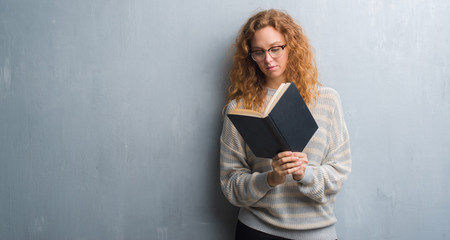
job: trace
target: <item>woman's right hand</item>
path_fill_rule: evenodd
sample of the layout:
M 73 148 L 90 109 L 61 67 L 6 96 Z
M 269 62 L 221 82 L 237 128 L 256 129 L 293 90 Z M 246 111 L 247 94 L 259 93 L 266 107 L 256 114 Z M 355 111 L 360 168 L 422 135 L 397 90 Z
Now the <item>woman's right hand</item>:
M 277 154 L 276 156 L 272 158 L 272 165 L 273 171 L 268 173 L 268 184 L 272 187 L 274 187 L 285 182 L 286 180 L 286 176 L 295 172 L 300 169 L 302 165 L 307 164 L 307 160 L 301 159 L 293 154 L 294 153 L 290 151 L 286 151 Z

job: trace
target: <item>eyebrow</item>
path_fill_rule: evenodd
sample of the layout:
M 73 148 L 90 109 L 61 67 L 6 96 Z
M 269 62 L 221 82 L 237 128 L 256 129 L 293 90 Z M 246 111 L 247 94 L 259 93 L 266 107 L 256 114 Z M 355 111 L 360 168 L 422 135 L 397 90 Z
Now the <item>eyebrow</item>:
M 268 46 L 271 46 L 268 48 L 275 46 L 282 44 L 283 44 L 282 41 L 277 41 L 272 43 Z M 257 46 L 251 48 L 253 52 L 254 50 L 255 52 L 255 49 L 261 50 L 265 49 L 264 48 Z

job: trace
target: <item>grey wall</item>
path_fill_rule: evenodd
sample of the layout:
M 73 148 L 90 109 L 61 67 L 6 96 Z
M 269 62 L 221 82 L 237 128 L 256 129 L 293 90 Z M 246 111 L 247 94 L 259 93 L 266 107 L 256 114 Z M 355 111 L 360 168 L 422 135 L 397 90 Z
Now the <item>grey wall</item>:
M 220 1 L 194 0 L 190 1 L 98 0 L 66 1 L 0 0 L 0 239 L 74 239 L 78 240 L 111 239 L 232 239 L 237 210 L 224 199 L 219 186 L 218 155 L 221 115 L 230 60 L 230 46 L 240 26 L 258 8 L 284 8 L 302 24 L 314 47 L 323 84 L 335 88 L 340 92 L 351 137 L 354 164 L 352 175 L 337 199 L 338 233 L 341 239 L 450 239 L 450 190 L 448 170 L 450 163 L 450 2 L 443 0 L 355 1 L 246 1 L 236 0 Z

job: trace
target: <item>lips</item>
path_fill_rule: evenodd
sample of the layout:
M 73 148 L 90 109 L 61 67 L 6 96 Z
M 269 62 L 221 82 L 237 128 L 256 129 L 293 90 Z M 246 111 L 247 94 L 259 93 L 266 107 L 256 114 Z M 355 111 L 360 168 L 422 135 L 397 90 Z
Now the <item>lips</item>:
M 266 70 L 271 71 L 275 70 L 278 66 L 270 66 L 266 67 Z

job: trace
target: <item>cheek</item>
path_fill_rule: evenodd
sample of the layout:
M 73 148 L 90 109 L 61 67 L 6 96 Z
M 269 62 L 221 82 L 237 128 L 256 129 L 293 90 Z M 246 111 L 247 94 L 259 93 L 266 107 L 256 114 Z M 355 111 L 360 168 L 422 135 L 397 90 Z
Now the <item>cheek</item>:
M 283 73 L 284 71 L 287 67 L 288 63 L 288 59 L 286 55 L 286 58 L 283 58 L 283 60 L 281 64 L 280 64 L 283 70 Z
M 261 71 L 264 72 L 265 68 L 265 64 L 262 62 L 257 63 L 258 66 Z
M 287 64 L 288 62 L 288 51 L 286 51 L 286 53 L 282 56 L 284 68 Z

